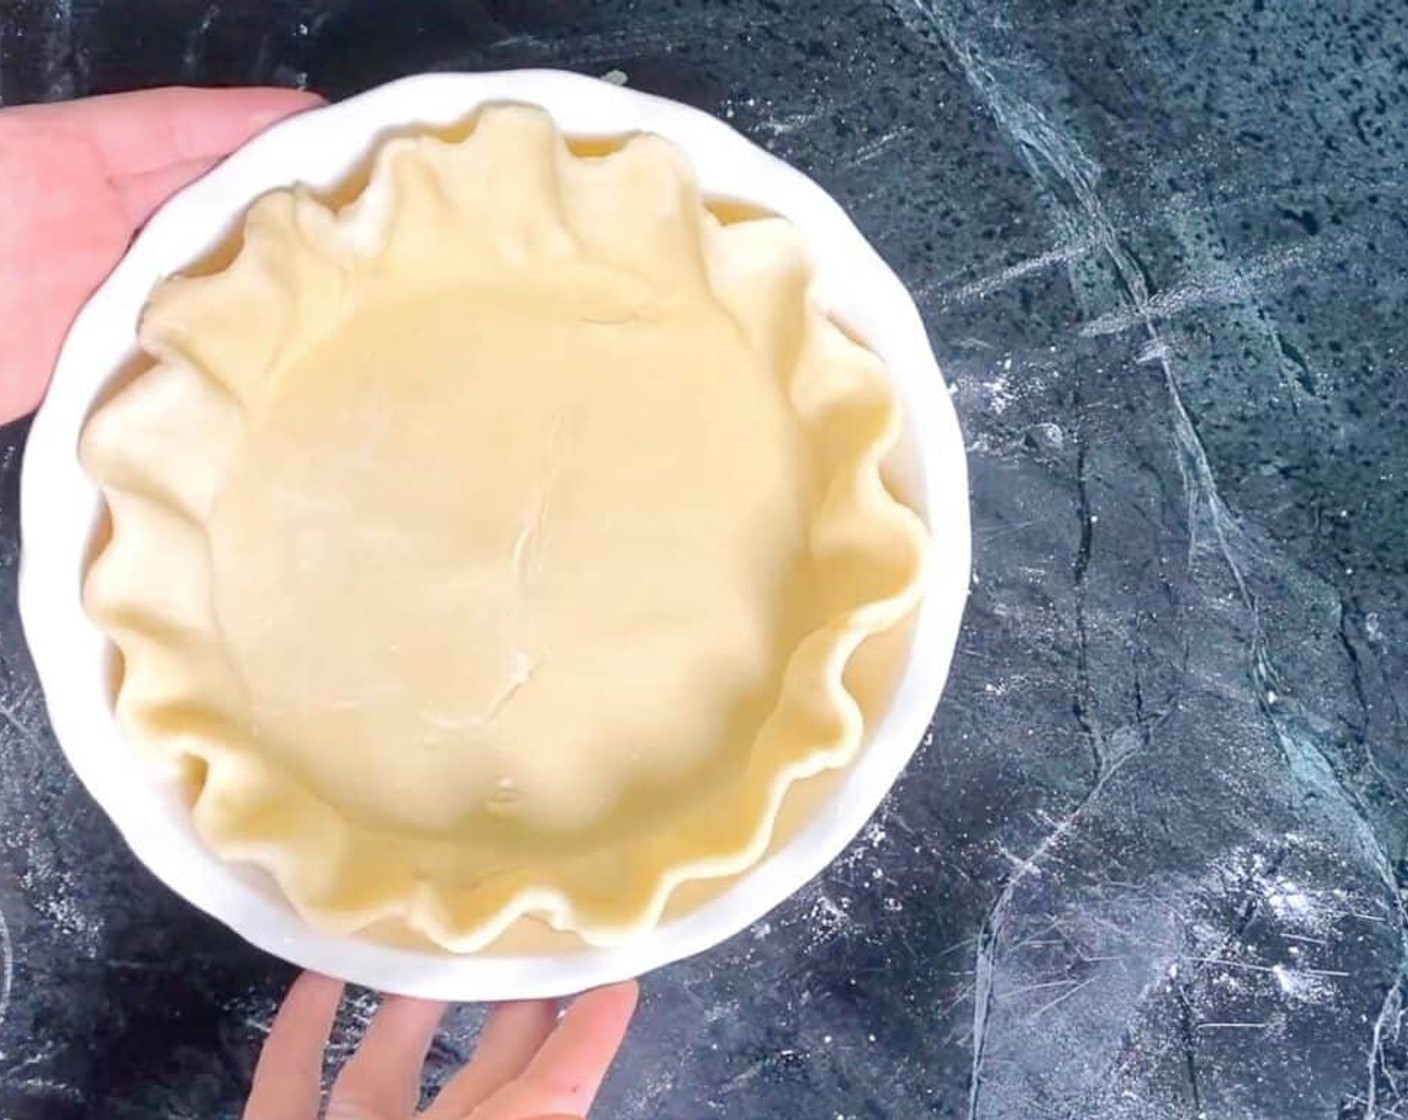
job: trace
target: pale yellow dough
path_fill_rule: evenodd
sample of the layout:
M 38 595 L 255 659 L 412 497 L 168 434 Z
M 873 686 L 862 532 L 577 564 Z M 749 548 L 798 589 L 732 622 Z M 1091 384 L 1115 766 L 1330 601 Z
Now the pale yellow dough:
M 649 928 L 679 883 L 740 872 L 760 855 L 789 783 L 848 761 L 861 741 L 861 716 L 841 677 L 856 644 L 902 619 L 917 598 L 926 542 L 922 524 L 884 489 L 878 469 L 901 424 L 886 371 L 815 306 L 807 257 L 794 227 L 774 217 L 723 223 L 703 204 L 687 161 L 665 140 L 640 135 L 601 156 L 575 156 L 541 110 L 507 106 L 486 110 L 466 138 L 402 137 L 382 146 L 359 198 L 339 209 L 297 188 L 265 195 L 248 210 L 238 256 L 214 273 L 167 280 L 155 291 L 138 333 L 153 364 L 93 415 L 81 452 L 107 497 L 114 532 L 89 573 L 86 601 L 124 656 L 117 711 L 131 738 L 158 757 L 191 765 L 196 827 L 220 855 L 265 866 L 310 921 L 340 931 L 399 921 L 453 951 L 479 949 L 524 913 L 600 945 Z

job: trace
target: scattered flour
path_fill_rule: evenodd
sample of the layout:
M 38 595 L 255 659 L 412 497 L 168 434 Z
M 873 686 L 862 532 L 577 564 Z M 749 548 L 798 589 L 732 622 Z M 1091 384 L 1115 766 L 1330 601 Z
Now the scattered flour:
M 1325 976 L 1313 970 L 1303 970 L 1278 964 L 1272 967 L 1271 972 L 1280 990 L 1290 1001 L 1300 1003 L 1321 1003 L 1333 997 L 1333 992 Z
M 1010 406 L 1015 398 L 1006 375 L 1002 374 L 987 385 L 989 407 L 994 414 L 1001 416 Z
M 1237 850 L 1213 865 L 1209 892 L 1221 899 L 1239 893 L 1247 897 L 1271 938 L 1254 946 L 1239 940 L 1229 942 L 1221 923 L 1194 922 L 1190 928 L 1200 955 L 1195 959 L 1200 969 L 1206 969 L 1208 990 L 1221 996 L 1254 997 L 1257 993 L 1274 994 L 1288 1006 L 1333 1004 L 1339 996 L 1339 982 L 1349 974 L 1324 966 L 1330 949 L 1346 935 L 1342 925 L 1373 905 L 1341 890 L 1309 886 L 1258 851 Z M 1286 838 L 1295 848 L 1298 839 L 1290 835 Z
M 849 902 L 843 899 L 841 905 L 824 893 L 819 893 L 808 914 L 806 920 L 809 942 L 807 951 L 811 951 L 844 935 L 852 928 L 853 921 L 843 908 Z
M 1323 908 L 1312 895 L 1290 880 L 1282 878 L 1267 885 L 1264 896 L 1268 906 L 1277 918 L 1303 932 L 1324 933 L 1329 927 Z
M 21 882 L 35 908 L 53 930 L 65 938 L 86 958 L 95 959 L 100 955 L 106 923 L 101 916 L 90 914 L 77 898 L 81 887 L 71 870 L 35 861 L 21 876 Z

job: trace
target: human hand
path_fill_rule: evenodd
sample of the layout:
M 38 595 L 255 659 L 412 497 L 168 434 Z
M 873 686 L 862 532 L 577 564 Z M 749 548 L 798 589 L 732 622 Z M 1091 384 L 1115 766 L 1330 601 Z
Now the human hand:
M 0 109 L 0 424 L 33 410 L 43 395 L 65 334 L 82 304 L 122 256 L 133 234 L 165 199 L 275 120 L 320 103 L 314 94 L 278 89 L 205 89 L 170 88 L 56 103 Z
M 424 1059 L 446 1005 L 398 996 L 387 997 L 373 1018 L 358 1049 L 338 1075 L 328 1098 L 326 1120 L 527 1120 L 577 1120 L 584 1117 L 620 1045 L 637 1001 L 637 984 L 628 982 L 592 991 L 576 999 L 559 1021 L 557 1004 L 547 1000 L 500 1004 L 490 1013 L 471 1061 L 448 1082 L 427 1110 L 417 1115 Z M 243 1120 L 315 1120 L 319 1110 L 324 1049 L 343 990 L 341 982 L 307 972 L 294 983 L 276 1017 L 258 1062 Z

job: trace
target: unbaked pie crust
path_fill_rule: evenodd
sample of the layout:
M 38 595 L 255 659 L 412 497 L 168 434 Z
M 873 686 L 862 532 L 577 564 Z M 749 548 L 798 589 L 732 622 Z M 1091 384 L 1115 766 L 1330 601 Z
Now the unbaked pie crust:
M 341 206 L 299 187 L 265 194 L 247 210 L 238 251 L 222 268 L 163 281 L 142 316 L 138 339 L 152 363 L 91 416 L 80 450 L 111 512 L 111 534 L 87 575 L 86 606 L 122 654 L 117 714 L 131 741 L 190 772 L 195 827 L 221 857 L 262 866 L 310 923 L 339 932 L 398 922 L 454 952 L 481 949 L 519 917 L 532 914 L 593 944 L 614 944 L 652 926 L 679 884 L 740 873 L 762 855 L 788 785 L 852 759 L 864 720 L 842 677 L 857 645 L 903 620 L 918 598 L 927 540 L 921 521 L 886 490 L 879 469 L 902 428 L 896 397 L 881 362 L 825 316 L 798 232 L 780 217 L 723 221 L 704 203 L 685 156 L 662 138 L 639 134 L 597 154 L 574 153 L 542 110 L 503 105 L 484 110 L 466 136 L 405 135 L 383 143 L 357 196 Z

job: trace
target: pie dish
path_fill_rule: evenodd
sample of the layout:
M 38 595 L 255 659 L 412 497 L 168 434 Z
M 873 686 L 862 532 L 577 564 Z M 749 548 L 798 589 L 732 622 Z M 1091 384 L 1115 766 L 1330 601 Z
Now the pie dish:
M 896 280 L 822 192 L 799 175 L 752 147 L 725 126 L 692 110 L 580 78 L 548 73 L 432 76 L 404 81 L 273 129 L 160 212 L 71 331 L 50 396 L 34 427 L 24 469 L 25 550 L 21 581 L 21 610 L 59 739 L 77 771 L 147 865 L 185 896 L 229 923 L 251 940 L 289 959 L 386 989 L 453 998 L 495 998 L 564 992 L 642 970 L 708 946 L 755 918 L 813 874 L 858 830 L 918 741 L 946 673 L 967 578 L 967 525 L 961 442 L 916 313 Z M 542 105 L 564 134 L 575 138 L 655 133 L 671 142 L 622 143 L 612 154 L 559 152 L 555 160 L 606 166 L 616 157 L 681 150 L 704 198 L 742 203 L 726 222 L 713 219 L 720 238 L 768 233 L 735 216 L 764 209 L 788 218 L 770 229 L 796 231 L 770 241 L 761 256 L 745 253 L 732 260 L 780 262 L 784 273 L 796 263 L 791 250 L 802 248 L 813 272 L 799 283 L 814 306 L 845 326 L 826 337 L 854 368 L 852 379 L 840 379 L 870 404 L 829 430 L 843 445 L 851 438 L 851 471 L 825 470 L 800 490 L 816 498 L 830 490 L 853 497 L 868 489 L 864 517 L 808 517 L 791 535 L 811 552 L 816 525 L 832 524 L 848 558 L 870 557 L 832 585 L 853 595 L 838 613 L 847 620 L 833 633 L 818 625 L 794 627 L 794 655 L 806 637 L 823 632 L 816 663 L 826 666 L 802 689 L 779 688 L 777 699 L 804 700 L 800 708 L 826 726 L 803 751 L 780 752 L 770 776 L 753 783 L 735 779 L 750 767 L 675 778 L 676 797 L 649 797 L 642 803 L 664 806 L 658 814 L 629 812 L 609 859 L 612 873 L 578 875 L 591 812 L 576 820 L 523 770 L 490 773 L 476 788 L 476 797 L 510 779 L 511 807 L 532 818 L 534 834 L 550 834 L 536 854 L 530 883 L 515 871 L 499 894 L 456 890 L 482 881 L 482 867 L 438 878 L 444 867 L 422 842 L 426 833 L 461 827 L 466 800 L 454 802 L 446 781 L 426 780 L 421 791 L 452 800 L 444 819 L 418 805 L 413 821 L 390 820 L 406 802 L 399 794 L 359 805 L 344 796 L 322 814 L 316 802 L 336 773 L 268 782 L 259 769 L 274 770 L 266 754 L 230 742 L 230 711 L 220 701 L 243 693 L 214 686 L 204 677 L 194 692 L 187 686 L 212 666 L 188 655 L 202 645 L 198 611 L 151 621 L 158 601 L 123 577 L 123 543 L 151 533 L 131 534 L 132 513 L 115 507 L 112 540 L 89 540 L 103 505 L 102 497 L 72 456 L 86 421 L 85 457 L 119 505 L 143 506 L 139 515 L 157 519 L 194 496 L 202 474 L 224 477 L 211 463 L 230 463 L 219 420 L 200 424 L 202 459 L 171 489 L 166 473 L 154 481 L 150 463 L 126 460 L 112 449 L 127 444 L 123 414 L 141 415 L 143 399 L 159 405 L 154 414 L 192 417 L 203 407 L 186 391 L 195 362 L 180 347 L 182 326 L 201 319 L 184 313 L 164 319 L 166 299 L 159 295 L 143 327 L 143 347 L 158 360 L 114 392 L 112 383 L 124 381 L 142 352 L 133 346 L 133 328 L 142 306 L 164 277 L 181 272 L 258 210 L 260 197 L 278 199 L 292 234 L 316 246 L 297 267 L 322 268 L 338 250 L 338 239 L 321 236 L 340 226 L 346 251 L 368 252 L 380 244 L 378 222 L 356 216 L 377 215 L 377 170 L 350 205 L 322 203 L 356 172 L 375 137 L 382 153 L 435 144 L 464 151 L 490 134 L 476 129 L 466 142 L 423 134 L 450 129 L 480 108 L 480 126 L 505 109 L 484 108 L 503 101 Z M 837 688 L 839 668 L 855 643 L 913 609 L 913 639 L 890 704 L 861 736 L 854 707 Z M 462 950 L 480 946 L 525 911 L 542 914 L 598 948 L 509 951 L 490 960 L 476 954 L 458 958 L 426 947 L 400 948 L 380 944 L 354 932 L 387 915 L 399 915 L 444 947 Z M 664 843 L 672 858 L 649 860 L 659 821 L 688 823 L 690 805 L 751 788 L 754 812 L 697 813 L 700 834 L 723 840 L 711 849 Z M 823 807 L 766 845 L 768 826 L 785 791 L 819 769 L 839 765 L 839 786 Z M 943 532 L 926 571 L 918 566 L 924 535 L 915 520 L 879 486 L 880 457 L 899 434 L 902 445 L 885 465 L 926 521 Z M 226 292 L 211 304 L 239 325 L 225 333 L 247 351 L 252 339 L 280 309 L 279 303 L 241 304 Z M 188 600 L 181 579 L 199 580 L 164 547 L 159 553 L 133 549 L 127 565 L 175 573 L 159 597 L 163 610 Z M 116 695 L 133 740 L 124 744 L 113 733 L 111 673 L 105 662 L 108 631 L 124 646 L 125 674 Z M 718 892 L 681 913 L 674 906 L 657 922 L 671 887 L 692 877 L 722 876 Z M 595 767 L 577 770 L 557 790 L 579 786 L 593 807 L 616 805 L 639 775 L 630 775 L 604 794 L 587 788 L 600 776 Z M 729 455 L 740 459 L 743 475 L 759 465 L 735 430 L 713 435 L 714 462 L 727 472 Z M 175 743 L 142 723 L 159 704 L 179 699 L 199 693 L 206 705 L 177 706 Z M 188 294 L 237 277 L 243 253 L 194 280 L 174 282 Z M 322 672 L 305 650 L 285 660 L 274 659 L 260 687 L 280 682 L 282 668 Z M 136 751 L 167 760 L 197 758 L 199 763 L 176 766 L 169 780 L 155 781 L 148 766 L 134 761 Z M 85 621 L 75 592 L 96 551 L 88 602 L 103 623 L 101 630 Z M 449 722 L 472 722 L 498 702 L 491 690 L 460 710 L 449 710 Z M 678 500 L 659 508 L 706 508 L 710 489 L 683 504 L 679 487 L 693 478 L 686 473 L 661 486 Z M 500 684 L 515 684 L 524 670 L 511 655 L 497 660 Z M 482 806 L 478 828 L 486 822 L 517 819 L 500 801 Z M 766 520 L 784 508 L 822 511 L 826 502 L 771 505 L 768 499 L 757 507 Z M 91 509 L 93 520 L 41 517 L 37 510 L 62 508 Z M 330 829 L 305 846 L 288 842 L 289 827 Z M 288 712 L 274 702 L 266 712 L 281 741 Z M 738 585 L 724 579 L 711 603 L 736 602 Z M 551 461 L 554 426 L 540 424 L 542 455 Z M 731 638 L 720 646 L 722 661 L 731 663 L 740 647 Z M 901 436 L 893 402 L 898 395 L 910 425 Z M 736 305 L 762 316 L 767 301 L 744 299 Z M 190 799 L 194 792 L 203 838 L 193 833 Z M 631 607 L 631 595 L 601 596 L 604 604 Z M 326 403 L 291 412 L 308 418 L 326 414 Z M 133 663 L 150 654 L 158 671 L 133 670 Z M 206 820 L 199 805 L 213 790 L 220 791 Z M 207 324 L 184 340 L 220 338 Z M 293 596 L 285 605 L 311 611 L 319 604 Z M 570 443 L 583 434 L 570 418 L 563 428 Z M 376 774 L 372 787 L 395 783 L 395 772 Z M 400 830 L 420 847 L 385 841 Z M 731 490 L 718 508 L 734 509 L 740 494 Z M 246 231 L 244 249 L 257 248 L 261 234 Z M 308 193 L 279 191 L 290 182 L 307 183 Z M 745 533 L 733 541 L 754 542 L 777 535 Z M 160 442 L 161 429 L 141 426 L 131 427 Z M 728 276 L 727 253 L 709 264 Z M 234 864 L 214 855 L 207 843 L 236 857 Z M 283 889 L 276 889 L 258 866 L 273 870 Z M 574 360 L 573 367 L 587 373 L 601 364 Z M 795 498 L 797 480 L 783 472 L 790 482 L 780 489 Z M 868 533 L 878 533 L 886 543 L 871 550 Z M 393 585 L 390 597 L 404 602 L 408 591 Z M 541 248 L 530 236 L 517 241 L 519 248 Z M 447 413 L 466 416 L 467 397 Z M 246 457 L 254 475 L 265 457 Z M 834 405 L 849 393 L 818 396 Z M 694 672 L 686 679 L 698 682 L 715 674 Z M 608 320 L 623 310 L 615 304 L 605 308 Z M 508 481 L 533 475 L 505 470 Z M 409 179 L 424 181 L 426 163 Z M 633 871 L 623 882 L 616 872 L 625 866 Z M 579 587 L 574 602 L 592 601 Z M 348 652 L 336 641 L 329 648 L 339 655 Z M 414 874 L 396 875 L 398 861 Z M 778 738 L 795 748 L 796 734 Z M 520 486 L 514 509 L 525 508 Z M 178 642 L 165 627 L 169 622 L 180 634 Z M 787 726 L 816 730 L 809 721 Z M 392 503 L 393 521 L 405 511 Z M 291 901 L 308 920 L 293 916 Z M 187 447 L 181 462 L 195 463 Z M 787 668 L 792 656 L 772 663 Z M 634 584 L 633 595 L 651 590 Z M 236 517 L 228 525 L 249 528 Z M 650 210 L 635 208 L 637 221 Z M 392 488 L 403 494 L 404 478 Z M 766 756 L 750 750 L 748 760 Z M 673 180 L 688 185 L 688 174 Z
M 337 208 L 296 186 L 261 196 L 247 211 L 234 258 L 213 271 L 164 280 L 141 316 L 139 344 L 153 362 L 96 412 L 83 435 L 81 457 L 104 493 L 113 527 L 87 578 L 87 608 L 123 654 L 116 713 L 135 744 L 189 767 L 196 829 L 222 857 L 263 865 L 309 921 L 342 932 L 397 919 L 453 952 L 479 950 L 527 913 L 602 945 L 652 927 L 680 882 L 737 873 L 759 859 L 790 783 L 849 760 L 861 742 L 862 713 L 841 678 L 856 646 L 907 616 L 921 587 L 927 531 L 884 487 L 879 466 L 902 430 L 898 399 L 879 359 L 835 325 L 810 295 L 811 268 L 795 226 L 774 215 L 723 222 L 706 207 L 686 157 L 658 135 L 632 135 L 601 154 L 575 154 L 542 108 L 492 105 L 457 138 L 410 134 L 382 144 L 361 193 Z

